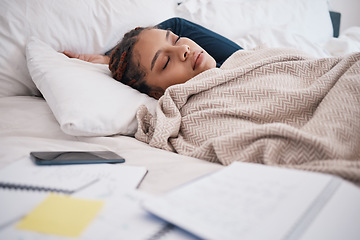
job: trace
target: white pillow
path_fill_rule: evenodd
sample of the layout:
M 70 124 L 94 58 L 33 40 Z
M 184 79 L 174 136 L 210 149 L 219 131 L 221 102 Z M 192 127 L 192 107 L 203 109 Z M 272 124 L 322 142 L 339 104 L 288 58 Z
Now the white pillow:
M 39 90 L 40 90 L 54 114 L 64 132 L 71 135 L 78 136 L 105 136 L 117 134 L 130 135 L 134 135 L 137 129 L 137 124 L 135 116 L 137 108 L 144 103 L 153 114 L 155 112 L 156 100 L 129 87 L 118 82 L 111 77 L 111 73 L 106 64 L 94 64 L 76 59 L 71 59 L 63 54 L 58 52 L 43 42 L 34 37 L 27 43 L 26 52 L 27 63 L 31 77 Z
M 302 36 L 315 43 L 322 43 L 332 37 L 333 31 L 332 25 L 327 2 L 329 0 L 220 0 L 184 0 L 177 9 L 177 14 L 191 21 L 195 22 L 229 38 L 234 40 L 244 36 L 255 30 L 272 28 L 281 29 L 290 33 L 295 33 Z
M 80 1 L 68 0 L 51 1 L 47 0 L 0 0 L 0 97 L 18 95 L 31 95 L 39 93 L 30 77 L 26 64 L 25 55 L 25 44 L 30 36 L 35 36 L 57 50 L 69 50 L 81 53 L 103 53 L 113 47 L 122 38 L 123 34 L 134 27 L 155 25 L 175 15 L 176 0 L 105 0 L 84 0 Z

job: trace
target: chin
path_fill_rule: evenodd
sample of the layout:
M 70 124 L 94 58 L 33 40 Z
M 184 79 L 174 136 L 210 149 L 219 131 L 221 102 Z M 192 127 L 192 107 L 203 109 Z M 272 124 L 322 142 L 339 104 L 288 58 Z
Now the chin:
M 207 69 L 216 68 L 216 62 L 214 58 L 212 56 L 208 55 L 209 58 L 208 59 L 207 64 L 209 68 Z
M 216 68 L 216 62 L 212 57 L 206 64 L 206 69 L 204 70 L 210 70 L 208 69 Z

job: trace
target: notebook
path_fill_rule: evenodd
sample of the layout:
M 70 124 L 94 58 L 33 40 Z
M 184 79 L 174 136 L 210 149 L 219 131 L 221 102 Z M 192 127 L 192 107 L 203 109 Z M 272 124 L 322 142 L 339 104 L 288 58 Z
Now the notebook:
M 341 239 L 360 239 L 360 229 L 357 225 L 360 221 L 360 191 L 358 187 L 339 178 L 330 175 L 254 164 L 236 162 L 219 171 L 201 178 L 174 190 L 162 196 L 148 200 L 143 203 L 144 208 L 157 216 L 190 232 L 203 239 L 298 239 L 302 237 L 306 239 L 335 239 L 341 235 Z
M 77 165 L 72 166 L 66 165 L 38 166 L 31 161 L 30 158 L 26 158 L 14 162 L 0 170 L 0 188 L 24 190 L 50 191 L 55 192 L 59 192 L 67 194 L 71 194 L 81 189 L 94 182 L 99 178 L 96 175 L 97 169 L 90 165 L 85 166 Z
M 63 194 L 70 194 L 77 197 L 96 199 L 106 199 L 120 193 L 135 189 L 141 182 L 147 172 L 146 167 L 128 166 L 121 164 L 90 164 L 74 165 L 40 166 L 35 165 L 28 157 L 14 162 L 0 170 L 0 196 L 1 200 L 0 209 L 0 229 L 5 226 L 12 223 L 22 217 L 47 196 L 49 192 L 55 192 Z

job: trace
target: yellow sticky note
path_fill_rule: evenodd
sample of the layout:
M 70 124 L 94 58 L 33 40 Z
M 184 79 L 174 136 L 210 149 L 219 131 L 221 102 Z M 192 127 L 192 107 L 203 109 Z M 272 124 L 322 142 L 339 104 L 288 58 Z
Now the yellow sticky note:
M 81 199 L 63 195 L 54 194 L 50 194 L 43 202 L 34 209 L 18 223 L 17 227 L 21 229 L 35 231 L 43 233 L 72 237 L 78 237 L 99 211 L 103 205 L 103 201 L 89 200 Z

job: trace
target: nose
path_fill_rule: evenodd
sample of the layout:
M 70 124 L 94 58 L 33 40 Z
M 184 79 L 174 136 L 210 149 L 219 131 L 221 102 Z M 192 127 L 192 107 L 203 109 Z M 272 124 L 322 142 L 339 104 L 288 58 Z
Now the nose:
M 190 52 L 190 48 L 189 46 L 184 44 L 185 45 L 182 45 L 178 46 L 177 53 L 178 56 L 181 61 L 185 61 L 189 56 Z

